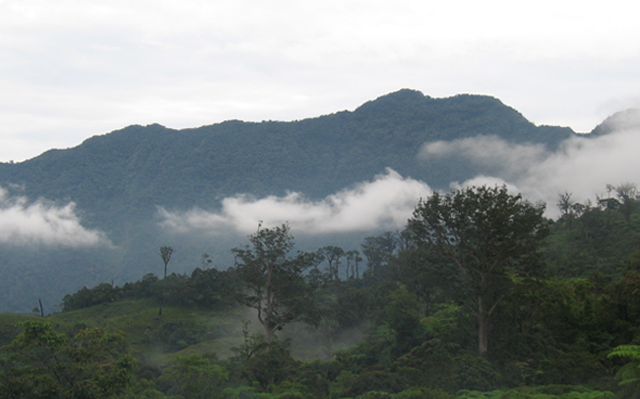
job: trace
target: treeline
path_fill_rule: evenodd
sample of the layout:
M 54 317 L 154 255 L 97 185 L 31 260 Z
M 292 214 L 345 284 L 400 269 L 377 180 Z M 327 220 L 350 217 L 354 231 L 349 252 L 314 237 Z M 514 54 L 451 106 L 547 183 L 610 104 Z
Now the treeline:
M 640 204 L 637 187 L 629 182 L 618 185 L 607 185 L 605 194 L 597 196 L 594 201 L 588 200 L 583 203 L 573 201 L 571 193 L 560 194 L 557 205 L 562 215 L 553 225 L 548 247 L 545 253 L 551 271 L 563 277 L 578 277 L 596 273 L 608 278 L 620 277 L 632 253 L 640 249 Z
M 152 299 L 167 306 L 194 307 L 204 309 L 224 310 L 238 305 L 237 294 L 242 288 L 242 281 L 238 276 L 234 267 L 223 270 L 209 267 L 211 262 L 208 254 L 202 254 L 202 267 L 198 267 L 190 274 L 172 273 L 161 279 L 151 272 L 138 281 L 126 283 L 122 286 L 116 286 L 112 283 L 102 283 L 92 288 L 84 287 L 75 293 L 65 295 L 62 300 L 61 309 L 66 312 L 119 301 L 142 299 Z M 322 274 L 330 281 L 360 279 L 365 271 L 364 260 L 366 259 L 369 270 L 382 263 L 386 254 L 394 252 L 398 233 L 387 232 L 379 236 L 366 238 L 362 246 L 364 258 L 358 250 L 346 251 L 338 246 L 325 246 L 316 251 L 313 264 L 309 271 L 313 275 Z
M 85 287 L 73 294 L 66 294 L 62 301 L 62 311 L 70 311 L 123 300 L 152 299 L 166 306 L 173 306 L 194 307 L 206 309 L 224 310 L 237 305 L 234 294 L 242 284 L 235 274 L 233 268 L 223 271 L 212 268 L 196 268 L 190 275 L 173 273 L 162 279 L 153 274 L 147 274 L 141 280 L 131 283 L 125 283 L 122 287 L 107 283 L 103 283 L 91 288 Z

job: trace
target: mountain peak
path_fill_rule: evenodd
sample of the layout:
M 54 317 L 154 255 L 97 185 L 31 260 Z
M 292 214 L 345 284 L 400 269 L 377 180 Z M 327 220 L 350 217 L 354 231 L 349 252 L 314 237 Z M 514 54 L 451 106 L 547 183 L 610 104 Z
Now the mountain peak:
M 610 116 L 592 130 L 591 134 L 598 136 L 605 135 L 617 130 L 629 130 L 633 129 L 640 130 L 640 109 L 632 108 L 618 112 Z

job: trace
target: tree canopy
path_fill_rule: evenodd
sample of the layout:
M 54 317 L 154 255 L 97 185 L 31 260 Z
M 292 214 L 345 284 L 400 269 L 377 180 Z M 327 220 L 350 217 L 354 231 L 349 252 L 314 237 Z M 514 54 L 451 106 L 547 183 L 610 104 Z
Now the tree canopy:
M 478 319 L 479 354 L 484 354 L 488 348 L 488 337 L 489 319 L 508 292 L 509 283 L 514 274 L 532 270 L 539 265 L 538 252 L 549 232 L 548 223 L 543 217 L 544 205 L 533 205 L 518 195 L 511 195 L 505 186 L 488 187 L 482 186 L 457 190 L 445 195 L 436 192 L 426 200 L 421 201 L 415 210 L 408 227 L 419 246 L 424 246 L 428 251 L 458 270 L 464 283 L 465 303 Z
M 249 236 L 250 246 L 232 249 L 238 260 L 237 269 L 238 276 L 244 283 L 244 289 L 238 293 L 238 299 L 244 304 L 257 310 L 259 322 L 265 327 L 265 338 L 267 342 L 271 342 L 274 332 L 280 330 L 289 322 L 300 319 L 303 315 L 304 302 L 310 297 L 313 285 L 308 283 L 303 273 L 307 269 L 315 264 L 316 254 L 312 253 L 299 252 L 294 256 L 288 255 L 294 246 L 294 239 L 289 230 L 289 226 L 285 224 L 279 227 L 259 229 L 255 234 Z

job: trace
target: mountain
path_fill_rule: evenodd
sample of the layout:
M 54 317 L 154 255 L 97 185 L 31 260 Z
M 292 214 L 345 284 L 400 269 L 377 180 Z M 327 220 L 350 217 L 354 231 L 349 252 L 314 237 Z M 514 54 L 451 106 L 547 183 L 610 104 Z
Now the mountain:
M 224 197 L 245 193 L 259 198 L 271 195 L 281 196 L 291 191 L 299 192 L 311 199 L 319 199 L 360 182 L 370 180 L 390 167 L 401 175 L 426 182 L 433 188 L 446 188 L 451 181 L 462 181 L 474 176 L 476 171 L 469 165 L 451 160 L 422 160 L 418 156 L 422 144 L 437 141 L 448 141 L 480 135 L 493 135 L 513 143 L 539 143 L 551 150 L 576 133 L 568 127 L 536 126 L 515 110 L 492 97 L 466 94 L 447 98 L 432 98 L 417 91 L 405 89 L 366 103 L 356 109 L 304 120 L 287 122 L 265 121 L 260 123 L 232 121 L 191 129 L 175 130 L 158 125 L 134 126 L 90 138 L 75 148 L 48 151 L 37 157 L 20 163 L 0 165 L 0 185 L 5 191 L 5 198 L 20 198 L 24 207 L 45 203 L 62 206 L 71 202 L 84 227 L 104 232 L 114 246 L 100 248 L 20 244 L 2 244 L 0 254 L 0 288 L 5 296 L 0 311 L 29 311 L 41 296 L 50 304 L 83 285 L 112 280 L 138 279 L 146 272 L 159 273 L 157 248 L 171 238 L 158 228 L 158 207 L 184 211 L 195 208 L 218 209 Z M 196 268 L 201 252 L 215 250 L 214 259 L 221 268 L 228 262 L 228 251 L 239 239 L 219 237 L 214 240 L 183 239 L 172 270 L 180 272 Z
M 293 122 L 271 122 L 253 123 L 233 121 L 192 129 L 174 130 L 159 125 L 133 126 L 88 139 L 75 148 L 49 151 L 36 158 L 21 163 L 0 165 L 0 183 L 4 188 L 13 183 L 23 186 L 26 196 L 73 200 L 86 214 L 87 222 L 103 225 L 141 212 L 151 215 L 155 205 L 168 207 L 217 206 L 221 198 L 239 193 L 250 193 L 257 196 L 282 195 L 288 190 L 299 191 L 313 198 L 324 197 L 356 182 L 366 180 L 390 167 L 403 175 L 423 180 L 436 187 L 446 187 L 450 181 L 466 177 L 466 173 L 436 170 L 418 160 L 417 153 L 422 143 L 440 140 L 451 140 L 479 135 L 496 135 L 509 141 L 542 143 L 552 147 L 575 133 L 571 129 L 533 125 L 515 110 L 490 97 L 465 95 L 437 100 L 412 90 L 402 90 L 366 103 L 352 112 L 345 112 Z
M 640 109 L 628 109 L 617 113 L 616 113 L 607 118 L 600 124 L 593 129 L 591 133 L 594 136 L 600 136 L 611 133 L 616 130 L 623 130 L 640 129 Z

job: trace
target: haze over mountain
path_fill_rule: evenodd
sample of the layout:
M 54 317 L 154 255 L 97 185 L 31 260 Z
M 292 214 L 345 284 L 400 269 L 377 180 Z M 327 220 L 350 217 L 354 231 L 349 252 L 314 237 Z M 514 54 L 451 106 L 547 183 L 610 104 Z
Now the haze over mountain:
M 41 296 L 50 309 L 64 294 L 98 282 L 137 279 L 149 272 L 160 273 L 159 245 L 171 245 L 178 250 L 169 270 L 184 273 L 198 266 L 201 253 L 209 252 L 218 268 L 230 266 L 229 248 L 243 244 L 245 235 L 255 230 L 261 220 L 266 226 L 289 222 L 300 243 L 312 249 L 321 245 L 351 243 L 356 250 L 362 237 L 384 230 L 401 228 L 420 197 L 465 182 L 506 182 L 536 200 L 546 200 L 572 187 L 558 188 L 567 181 L 562 172 L 575 159 L 594 156 L 589 149 L 611 158 L 610 148 L 627 150 L 630 137 L 617 135 L 618 121 L 597 127 L 590 140 L 566 127 L 536 126 L 515 110 L 488 96 L 464 95 L 437 99 L 406 88 L 366 103 L 356 109 L 299 121 L 254 123 L 231 121 L 192 129 L 172 130 L 159 125 L 133 126 L 85 140 L 80 146 L 64 150 L 51 150 L 26 162 L 0 165 L 1 208 L 0 213 L 0 287 L 5 295 L 0 311 L 29 311 Z M 628 123 L 622 134 L 632 135 L 637 127 L 637 114 L 631 111 L 619 117 Z M 594 185 L 611 177 L 589 175 Z M 599 186 L 584 186 L 584 195 L 591 195 Z M 619 175 L 620 181 L 633 180 L 634 175 Z M 544 177 L 556 181 L 545 189 Z

